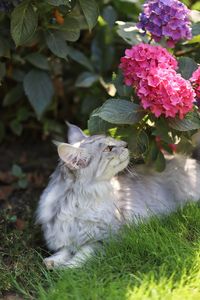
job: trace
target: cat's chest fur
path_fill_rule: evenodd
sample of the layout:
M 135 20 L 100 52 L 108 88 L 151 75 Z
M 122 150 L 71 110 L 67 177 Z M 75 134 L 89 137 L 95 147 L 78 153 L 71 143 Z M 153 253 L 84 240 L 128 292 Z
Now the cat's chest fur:
M 108 235 L 110 225 L 112 225 L 112 230 L 117 229 L 119 225 L 119 215 L 115 200 L 113 193 L 113 187 L 110 182 L 98 183 L 91 185 L 85 185 L 77 184 L 71 185 L 64 182 L 58 182 L 54 181 L 50 186 L 43 194 L 40 203 L 38 219 L 40 223 L 42 223 L 46 240 L 48 241 L 48 245 L 52 250 L 56 250 L 64 246 L 71 247 L 72 251 L 74 247 L 78 247 L 93 239 L 100 240 Z

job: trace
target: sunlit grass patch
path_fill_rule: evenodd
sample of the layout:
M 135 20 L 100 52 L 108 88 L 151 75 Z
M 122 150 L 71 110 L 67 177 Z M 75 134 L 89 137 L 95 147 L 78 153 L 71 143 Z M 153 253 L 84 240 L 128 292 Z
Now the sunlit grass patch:
M 40 299 L 56 300 L 63 299 L 82 299 L 80 300 L 119 299 L 133 300 L 142 299 L 200 299 L 200 210 L 198 205 L 190 205 L 181 211 L 161 220 L 156 218 L 145 224 L 135 227 L 124 228 L 118 237 L 112 238 L 109 243 L 105 244 L 102 251 L 82 268 L 74 270 L 67 270 L 59 272 L 56 280 L 49 282 L 49 288 L 42 288 L 40 284 Z

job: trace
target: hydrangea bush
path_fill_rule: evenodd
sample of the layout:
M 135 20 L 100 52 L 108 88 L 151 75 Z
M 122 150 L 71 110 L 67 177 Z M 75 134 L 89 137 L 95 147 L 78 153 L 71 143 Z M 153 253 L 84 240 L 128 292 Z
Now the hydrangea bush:
M 198 65 L 200 61 L 200 13 L 196 10 L 200 9 L 199 1 L 155 0 L 144 1 L 116 0 L 42 0 L 1 0 L 0 5 L 0 95 L 2 100 L 0 104 L 0 142 L 11 132 L 20 136 L 25 128 L 28 133 L 36 130 L 45 136 L 53 131 L 58 136 L 64 132 L 63 119 L 75 122 L 86 128 L 87 120 L 89 134 L 109 134 L 116 138 L 127 140 L 132 157 L 137 161 L 153 164 L 159 172 L 165 168 L 164 152 L 185 151 L 190 152 L 193 146 L 192 137 L 200 127 L 199 109 L 200 103 L 200 71 Z
M 133 34 L 137 33 L 140 38 L 140 42 L 134 42 L 132 46 L 127 48 L 120 60 L 119 67 L 121 71 L 122 75 L 114 75 L 116 83 L 119 81 L 118 77 L 121 76 L 123 82 L 128 89 L 125 99 L 108 100 L 98 109 L 94 111 L 89 121 L 89 127 L 94 126 L 94 122 L 100 121 L 100 126 L 110 126 L 109 130 L 112 135 L 118 138 L 124 138 L 128 141 L 132 148 L 132 156 L 136 159 L 148 163 L 153 164 L 158 171 L 162 171 L 165 167 L 165 153 L 171 154 L 174 152 L 190 152 L 193 146 L 192 141 L 192 137 L 200 127 L 200 114 L 199 110 L 200 96 L 200 68 L 191 58 L 175 57 L 179 52 L 175 49 L 181 49 L 181 45 L 185 43 L 190 43 L 192 39 L 192 24 L 190 16 L 191 12 L 182 2 L 175 0 L 148 0 L 143 4 L 143 9 L 139 16 L 139 21 L 134 29 Z M 127 32 L 124 39 L 131 44 L 131 38 L 127 39 Z M 118 125 L 112 128 L 110 123 Z M 124 25 L 124 32 L 128 28 Z M 119 35 L 123 37 L 122 30 Z M 147 40 L 143 42 L 145 35 Z

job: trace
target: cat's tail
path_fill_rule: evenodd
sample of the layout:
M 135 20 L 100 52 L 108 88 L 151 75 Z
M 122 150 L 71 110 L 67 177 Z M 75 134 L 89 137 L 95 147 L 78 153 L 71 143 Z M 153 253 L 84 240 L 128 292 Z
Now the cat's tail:
M 192 158 L 193 158 L 199 161 L 200 163 L 200 129 L 197 133 L 192 136 L 192 140 L 194 147 L 193 153 L 192 154 Z

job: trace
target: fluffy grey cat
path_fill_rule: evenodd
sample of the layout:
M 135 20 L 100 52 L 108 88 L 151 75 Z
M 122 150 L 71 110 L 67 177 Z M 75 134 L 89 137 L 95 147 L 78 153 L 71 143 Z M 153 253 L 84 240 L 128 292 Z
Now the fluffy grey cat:
M 152 215 L 157 215 L 168 213 L 185 204 L 187 200 L 196 201 L 200 199 L 200 164 L 194 159 L 178 155 L 169 158 L 164 172 L 158 173 L 144 166 L 134 166 L 134 176 L 125 173 L 119 174 L 129 165 L 129 152 L 125 142 L 101 135 L 87 137 L 77 126 L 69 125 L 68 138 L 70 144 L 62 143 L 58 144 L 58 152 L 60 161 L 47 187 L 42 194 L 37 211 L 37 222 L 41 224 L 48 247 L 56 253 L 43 261 L 48 268 L 59 267 L 74 267 L 81 266 L 87 258 L 93 254 L 100 241 L 108 237 L 111 232 L 117 232 L 122 225 L 130 222 L 137 222 Z

